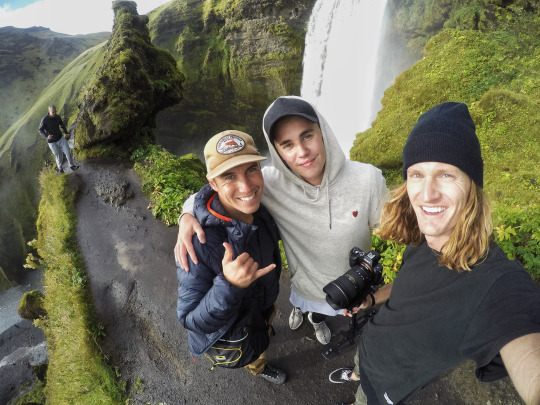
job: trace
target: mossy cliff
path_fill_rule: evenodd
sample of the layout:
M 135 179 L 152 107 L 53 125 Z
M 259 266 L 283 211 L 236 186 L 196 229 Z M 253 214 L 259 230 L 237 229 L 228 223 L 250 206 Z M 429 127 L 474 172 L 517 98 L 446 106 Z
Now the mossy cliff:
M 182 84 L 183 77 L 176 67 L 175 61 L 168 52 L 159 49 L 152 45 L 147 26 L 148 16 L 138 16 L 135 1 L 113 1 L 115 19 L 112 35 L 105 48 L 106 55 L 95 80 L 91 83 L 84 95 L 74 127 L 75 141 L 76 148 L 86 148 L 99 142 L 114 143 L 116 147 L 122 148 L 126 145 L 136 146 L 136 138 L 151 133 L 155 125 L 155 116 L 159 110 L 179 102 L 182 97 Z
M 299 94 L 302 76 L 302 62 L 305 33 L 314 0 L 245 1 L 235 0 L 174 0 L 149 14 L 151 36 L 155 44 L 170 51 L 186 78 L 184 85 L 184 99 L 176 106 L 158 114 L 158 140 L 177 154 L 191 152 L 202 153 L 203 146 L 207 139 L 216 133 L 228 128 L 240 129 L 253 135 L 260 149 L 266 148 L 261 129 L 262 116 L 266 108 L 273 99 L 283 94 Z

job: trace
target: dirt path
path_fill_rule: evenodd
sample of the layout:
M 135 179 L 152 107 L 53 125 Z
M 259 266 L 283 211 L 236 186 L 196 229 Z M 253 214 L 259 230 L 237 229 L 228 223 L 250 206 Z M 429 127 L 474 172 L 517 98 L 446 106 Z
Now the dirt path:
M 321 354 L 321 345 L 314 339 L 312 327 L 305 322 L 296 332 L 288 329 L 287 318 L 291 308 L 288 302 L 289 283 L 285 274 L 281 281 L 281 291 L 278 301 L 278 313 L 274 322 L 276 334 L 272 341 L 268 354 L 269 361 L 289 373 L 289 380 L 285 385 L 275 386 L 242 370 L 209 369 L 209 362 L 198 357 L 196 365 L 187 350 L 187 334 L 176 318 L 176 270 L 174 264 L 173 249 L 176 239 L 177 227 L 167 227 L 154 219 L 147 209 L 148 201 L 141 193 L 138 181 L 130 165 L 95 160 L 85 162 L 74 175 L 81 184 L 77 204 L 78 226 L 77 237 L 91 281 L 91 288 L 98 314 L 106 329 L 103 348 L 111 363 L 116 366 L 130 393 L 134 404 L 300 404 L 325 404 L 352 399 L 356 390 L 356 384 L 331 384 L 326 377 L 333 369 L 352 363 L 352 350 L 331 360 L 325 359 Z M 477 383 L 472 372 L 459 370 L 432 383 L 419 394 L 412 404 L 484 404 L 489 403 L 520 404 L 507 380 L 489 386 Z M 119 208 L 98 196 L 122 183 L 134 194 Z M 346 328 L 347 320 L 340 317 L 331 321 L 331 330 Z M 459 389 L 453 384 L 457 376 L 459 380 Z

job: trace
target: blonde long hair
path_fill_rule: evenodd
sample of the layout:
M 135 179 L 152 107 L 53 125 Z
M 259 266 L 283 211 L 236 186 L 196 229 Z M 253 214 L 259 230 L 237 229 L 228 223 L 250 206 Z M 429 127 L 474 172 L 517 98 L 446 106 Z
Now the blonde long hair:
M 472 181 L 472 186 L 467 197 L 467 201 L 463 211 L 449 239 L 444 245 L 439 260 L 439 264 L 458 271 L 468 270 L 487 256 L 493 236 L 493 227 L 490 204 L 484 191 Z M 383 239 L 409 245 L 417 246 L 422 243 L 423 237 L 418 225 L 416 217 L 408 196 L 406 182 L 392 191 L 390 199 L 384 206 L 381 214 L 380 227 L 376 230 L 376 234 Z

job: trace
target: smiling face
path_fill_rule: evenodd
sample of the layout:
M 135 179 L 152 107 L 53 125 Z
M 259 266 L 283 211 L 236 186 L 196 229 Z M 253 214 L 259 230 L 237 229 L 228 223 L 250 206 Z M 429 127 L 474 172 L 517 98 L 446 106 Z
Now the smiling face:
M 248 223 L 253 223 L 253 215 L 259 208 L 264 186 L 264 182 L 260 166 L 258 162 L 252 162 L 240 165 L 228 170 L 224 173 L 209 181 L 213 189 L 218 192 L 219 199 L 228 216 Z
M 410 166 L 407 170 L 407 193 L 412 206 L 415 212 L 420 230 L 425 236 L 429 246 L 433 249 L 440 251 L 452 233 L 466 205 L 467 197 L 472 186 L 472 182 L 468 175 L 453 165 L 436 162 L 422 162 Z
M 276 125 L 273 131 L 275 148 L 282 159 L 292 171 L 301 177 L 310 184 L 316 186 L 321 184 L 323 177 L 326 158 L 326 154 L 321 131 L 319 125 L 304 118 L 297 116 L 289 116 L 280 120 Z

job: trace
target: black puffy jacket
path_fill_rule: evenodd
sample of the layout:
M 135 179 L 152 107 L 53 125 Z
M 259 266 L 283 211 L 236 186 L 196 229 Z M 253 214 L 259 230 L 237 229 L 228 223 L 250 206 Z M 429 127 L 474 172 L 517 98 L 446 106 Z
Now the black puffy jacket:
M 279 236 L 277 228 L 270 214 L 262 204 L 254 216 L 255 220 L 253 225 L 225 217 L 223 209 L 215 192 L 207 184 L 197 194 L 194 207 L 194 214 L 204 229 L 206 237 L 206 243 L 202 245 L 194 235 L 193 243 L 199 263 L 197 265 L 189 261 L 190 271 L 186 272 L 177 265 L 178 290 L 177 315 L 182 324 L 188 331 L 189 348 L 192 355 L 200 356 L 226 332 L 236 320 L 244 299 L 256 292 L 263 312 L 268 316 L 279 294 L 279 281 L 281 270 L 281 259 L 278 242 Z M 266 275 L 259 278 L 246 289 L 241 289 L 232 285 L 223 277 L 222 262 L 225 250 L 222 242 L 228 242 L 233 250 L 233 259 L 246 250 L 262 269 L 272 263 L 276 263 L 276 268 Z M 226 218 L 221 219 L 209 211 L 207 206 L 208 200 L 213 211 Z

